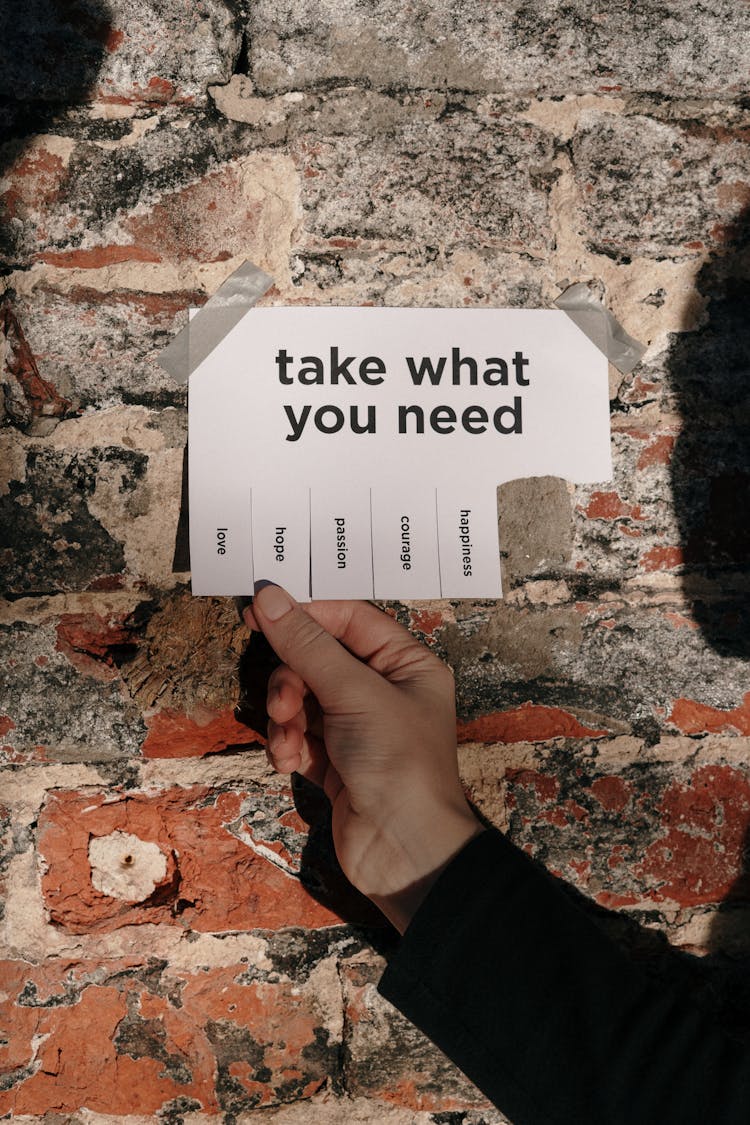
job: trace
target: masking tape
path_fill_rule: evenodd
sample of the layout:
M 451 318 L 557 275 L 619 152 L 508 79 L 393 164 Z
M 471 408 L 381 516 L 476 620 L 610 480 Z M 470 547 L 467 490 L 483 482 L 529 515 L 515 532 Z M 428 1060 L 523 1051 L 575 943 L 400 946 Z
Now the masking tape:
M 565 312 L 577 326 L 620 372 L 628 375 L 641 359 L 647 347 L 631 337 L 585 283 L 577 283 L 568 287 L 554 302 L 555 306 Z
M 179 383 L 187 383 L 190 376 L 240 320 L 273 285 L 273 278 L 248 260 L 231 275 L 197 312 L 158 357 L 159 365 Z

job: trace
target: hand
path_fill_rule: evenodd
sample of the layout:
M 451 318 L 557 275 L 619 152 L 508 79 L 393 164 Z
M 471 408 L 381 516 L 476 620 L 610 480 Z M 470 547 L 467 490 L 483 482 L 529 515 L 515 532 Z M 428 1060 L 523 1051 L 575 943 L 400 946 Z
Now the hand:
M 401 933 L 442 869 L 466 842 L 483 829 L 466 802 L 458 775 L 453 677 L 449 669 L 389 616 L 364 602 L 312 602 L 301 608 L 284 589 L 270 584 L 259 591 L 244 617 L 251 627 L 261 629 L 283 663 L 270 677 L 268 688 L 268 759 L 279 772 L 297 772 L 323 788 L 331 803 L 333 837 L 338 859 L 349 880 L 376 903 Z

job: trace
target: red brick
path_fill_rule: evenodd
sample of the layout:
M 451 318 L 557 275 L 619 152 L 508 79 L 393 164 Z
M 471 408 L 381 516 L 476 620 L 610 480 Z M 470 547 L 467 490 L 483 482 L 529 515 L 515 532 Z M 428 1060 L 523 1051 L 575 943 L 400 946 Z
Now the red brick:
M 147 922 L 167 922 L 200 931 L 225 932 L 289 926 L 321 927 L 340 923 L 341 914 L 315 900 L 297 878 L 307 837 L 294 831 L 268 831 L 289 808 L 289 793 L 213 792 L 204 787 L 176 788 L 153 795 L 133 794 L 116 799 L 105 793 L 56 792 L 50 795 L 39 819 L 39 848 L 47 869 L 43 878 L 43 892 L 52 922 L 72 932 L 108 931 Z M 168 869 L 161 886 L 144 902 L 132 903 L 107 896 L 93 887 L 88 856 L 89 838 L 109 835 L 119 830 L 156 844 L 167 857 Z M 353 891 L 348 898 L 344 890 L 334 885 L 330 897 L 341 896 L 336 908 L 346 916 L 359 908 Z M 243 800 L 250 798 L 250 810 L 264 812 L 263 824 L 243 815 Z M 227 827 L 240 820 L 242 840 Z
M 60 617 L 57 629 L 57 640 L 56 649 L 64 653 L 76 668 L 103 681 L 113 680 L 117 674 L 113 651 L 133 644 L 133 635 L 124 625 L 122 619 L 110 618 L 106 620 L 96 613 L 84 614 L 67 614 Z
M 434 636 L 435 630 L 441 627 L 444 623 L 443 615 L 439 611 L 421 610 L 411 611 L 410 618 L 410 627 L 416 632 L 421 633 L 427 642 L 434 642 Z
M 97 90 L 97 100 L 105 104 L 118 105 L 129 105 L 134 103 L 143 102 L 147 104 L 166 104 L 171 102 L 175 104 L 189 105 L 194 103 L 195 99 L 193 95 L 176 96 L 176 87 L 169 80 L 154 76 L 144 85 L 135 83 L 129 87 L 126 94 L 115 94 L 108 92 L 108 87 L 105 85 Z
M 573 858 L 569 860 L 569 867 L 577 874 L 579 881 L 584 880 L 590 875 L 591 869 L 591 865 L 590 861 Z
M 652 439 L 640 454 L 636 467 L 640 470 L 653 466 L 669 465 L 676 440 L 675 436 L 662 434 Z
M 125 262 L 225 261 L 256 238 L 264 205 L 262 199 L 250 200 L 245 197 L 242 170 L 235 164 L 229 164 L 218 170 L 207 174 L 195 183 L 167 192 L 145 213 L 133 213 L 120 220 L 124 238 L 116 243 L 67 250 L 43 249 L 35 256 L 37 260 L 53 266 L 74 269 L 96 269 Z
M 620 811 L 626 807 L 631 795 L 631 788 L 629 784 L 615 776 L 603 776 L 594 780 L 591 785 L 590 791 L 603 808 L 609 811 Z
M 606 519 L 610 520 L 623 518 L 642 519 L 641 509 L 639 505 L 626 504 L 617 492 L 612 491 L 606 492 L 598 491 L 592 493 L 586 508 L 578 507 L 590 519 Z
M 52 384 L 40 376 L 36 362 L 17 317 L 8 301 L 0 303 L 0 332 L 5 338 L 7 345 L 5 361 L 8 370 L 20 387 L 27 404 L 29 417 L 62 417 L 71 408 L 71 402 L 60 395 Z
M 458 743 L 477 741 L 511 743 L 526 741 L 535 742 L 558 738 L 604 737 L 609 731 L 586 727 L 573 715 L 561 709 L 527 702 L 516 708 L 458 723 Z
M 291 1080 L 300 1084 L 298 1096 L 309 1097 L 323 1086 L 328 1076 L 305 1058 L 305 1050 L 311 1053 L 316 1043 L 316 1029 L 321 1021 L 313 998 L 291 982 L 271 983 L 260 981 L 240 984 L 237 979 L 240 975 L 235 967 L 194 976 L 188 981 L 181 997 L 186 1011 L 201 1028 L 220 1022 L 225 1027 L 247 1028 L 263 1052 L 263 1064 L 271 1072 L 260 1078 L 248 1059 L 239 1058 L 227 1065 L 228 1073 L 239 1081 L 247 1097 L 258 1106 L 277 1103 L 280 1099 L 276 1089 Z
M 145 317 L 162 319 L 165 328 L 171 327 L 172 321 L 178 314 L 182 314 L 188 306 L 199 306 L 206 302 L 206 294 L 198 290 L 184 290 L 156 293 L 148 293 L 116 288 L 107 290 L 106 303 L 111 306 L 123 306 L 127 309 L 131 309 Z M 98 290 L 83 286 L 72 286 L 64 295 L 72 302 L 86 306 L 101 304 L 105 298 Z M 45 292 L 55 294 L 49 287 L 45 287 Z
M 682 548 L 678 546 L 655 546 L 641 556 L 639 565 L 644 571 L 649 572 L 664 570 L 669 570 L 681 566 L 684 560 Z
M 36 255 L 37 259 L 49 265 L 73 269 L 97 269 L 128 261 L 157 262 L 161 261 L 160 255 L 153 250 L 133 244 L 126 245 L 111 245 L 65 251 L 47 251 Z
M 15 161 L 4 173 L 4 178 L 10 185 L 0 197 L 0 207 L 5 213 L 5 219 L 25 219 L 28 207 L 36 211 L 50 205 L 59 198 L 66 173 L 65 165 L 60 156 L 36 144 Z
M 112 28 L 107 34 L 104 45 L 108 53 L 112 53 L 116 51 L 119 46 L 123 43 L 126 34 L 122 30 Z
M 197 757 L 221 751 L 231 746 L 242 747 L 251 747 L 265 744 L 265 739 L 251 728 L 236 719 L 233 708 L 218 713 L 207 711 L 198 715 L 190 716 L 171 710 L 165 710 L 146 717 L 148 733 L 142 747 L 142 752 L 145 758 L 176 758 Z
M 216 172 L 209 173 L 196 183 L 164 195 L 146 214 L 129 217 L 122 225 L 131 233 L 136 244 L 161 259 L 172 261 L 190 260 L 209 261 L 224 261 L 235 247 L 245 245 L 256 236 L 263 206 L 261 199 L 249 204 L 243 194 L 242 171 L 231 165 Z
M 294 1099 L 309 1097 L 326 1083 L 339 1046 L 321 1024 L 327 1003 L 308 986 L 283 976 L 274 983 L 254 979 L 246 964 L 197 972 L 171 970 L 165 979 L 155 967 L 131 958 L 115 962 L 58 961 L 35 967 L 23 962 L 0 962 L 0 1019 L 7 1041 L 0 1051 L 0 1066 L 5 1078 L 0 1096 L 0 1113 L 15 1114 L 73 1113 L 81 1109 L 110 1114 L 155 1114 L 176 1098 L 197 1099 L 203 1112 L 212 1113 L 277 1104 L 288 1099 L 292 1087 Z M 37 1044 L 37 1072 L 26 1070 Z
M 505 775 L 507 781 L 516 785 L 533 788 L 537 798 L 541 802 L 548 802 L 556 799 L 559 792 L 559 784 L 556 778 L 531 769 L 509 769 Z
M 11 1089 L 0 1094 L 0 1107 L 6 1112 L 17 1114 L 41 1114 L 72 1111 L 81 1108 L 82 1102 L 89 1110 L 117 1114 L 152 1113 L 167 1101 L 179 1096 L 194 1096 L 201 1091 L 195 1083 L 179 1084 L 166 1077 L 162 1061 L 152 1058 L 135 1059 L 117 1053 L 114 1042 L 117 1027 L 126 1014 L 125 1000 L 112 988 L 87 989 L 77 1003 L 69 1007 L 55 1009 L 54 1018 L 35 1009 L 28 1009 L 34 1022 L 27 1017 L 22 1023 L 33 1026 L 32 1035 L 48 1035 L 39 1051 L 40 1069 L 16 1089 Z M 32 1050 L 27 1051 L 26 1063 L 32 1056 Z M 14 1017 L 23 1009 L 15 1008 Z
M 638 903 L 638 898 L 631 894 L 622 894 L 605 890 L 597 893 L 594 897 L 596 902 L 600 905 L 611 910 L 616 910 L 635 905 Z
M 628 403 L 641 403 L 646 399 L 653 398 L 655 393 L 658 389 L 658 384 L 648 378 L 638 374 L 633 380 L 631 387 L 625 391 L 622 396 L 624 401 Z
M 678 630 L 684 627 L 694 629 L 698 629 L 698 623 L 693 619 L 687 617 L 681 613 L 670 611 L 665 611 L 663 616 Z
M 674 901 L 686 907 L 719 902 L 742 888 L 744 838 L 750 824 L 750 779 L 743 773 L 729 766 L 706 766 L 696 771 L 688 783 L 675 783 L 667 789 L 658 807 L 664 831 L 646 850 L 642 863 L 635 868 L 635 875 L 644 880 L 647 896 L 656 901 Z M 746 898 L 750 888 L 743 887 Z
M 741 735 L 750 735 L 750 691 L 744 695 L 742 704 L 733 709 L 723 710 L 685 698 L 676 700 L 667 720 L 678 728 L 683 734 L 690 735 L 705 733 L 735 733 Z

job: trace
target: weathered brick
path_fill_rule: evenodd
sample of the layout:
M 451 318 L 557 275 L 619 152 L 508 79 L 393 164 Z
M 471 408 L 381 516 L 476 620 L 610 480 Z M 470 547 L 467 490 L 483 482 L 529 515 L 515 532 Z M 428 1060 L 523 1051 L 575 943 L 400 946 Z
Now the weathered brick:
M 117 663 L 131 655 L 136 648 L 132 631 L 127 628 L 123 617 L 103 617 L 97 613 L 83 614 L 62 614 L 57 623 L 57 649 L 65 654 L 72 664 L 80 670 L 106 682 L 117 677 Z
M 598 253 L 629 258 L 640 256 L 659 258 L 695 255 L 697 251 L 725 246 L 728 229 L 750 197 L 750 147 L 742 130 L 718 143 L 714 130 L 659 122 L 643 115 L 619 116 L 592 112 L 585 114 L 572 142 L 573 164 L 582 199 L 588 244 Z M 728 183 L 745 186 L 748 196 L 725 190 Z
M 165 293 L 146 293 L 128 289 L 109 290 L 103 293 L 84 284 L 63 290 L 39 285 L 31 294 L 16 294 L 13 306 L 41 374 L 70 399 L 75 410 L 110 407 L 116 403 L 143 404 L 154 407 L 184 406 L 185 391 L 172 380 L 157 363 L 157 356 L 181 327 L 188 307 L 202 304 L 204 295 L 194 290 Z M 107 251 L 104 264 L 114 264 Z
M 405 246 L 451 248 L 460 245 L 543 254 L 551 248 L 547 217 L 549 189 L 555 178 L 552 138 L 531 125 L 509 122 L 491 108 L 467 113 L 448 113 L 412 100 L 349 91 L 335 92 L 320 100 L 319 108 L 300 120 L 292 148 L 302 179 L 302 202 L 310 234 L 328 240 L 356 238 L 365 244 L 386 239 Z
M 347 1090 L 356 1096 L 364 1095 L 407 1106 L 415 1111 L 458 1112 L 480 1107 L 489 1125 L 500 1125 L 504 1120 L 486 1101 L 480 1093 L 442 1053 L 376 992 L 376 986 L 384 967 L 381 959 L 370 953 L 344 961 L 341 967 L 345 1012 L 344 1043 Z
M 295 187 L 288 156 L 251 153 L 256 146 L 251 132 L 222 121 L 209 126 L 204 115 L 193 113 L 178 117 L 154 114 L 150 128 L 137 128 L 137 118 L 127 142 L 78 138 L 75 120 L 70 123 L 71 138 L 43 142 L 53 150 L 38 146 L 36 161 L 13 145 L 6 155 L 6 182 L 0 201 L 4 221 L 0 252 L 10 265 L 25 267 L 38 260 L 70 268 L 88 269 L 130 261 L 138 263 L 219 262 L 244 251 L 257 257 L 270 250 L 271 262 L 278 271 L 280 231 L 297 217 L 284 215 Z M 44 191 L 38 191 L 41 164 L 55 166 L 46 174 Z M 269 239 L 268 222 L 275 228 L 276 241 Z
M 38 967 L 22 962 L 0 962 L 3 1025 L 8 1035 L 0 1107 L 12 1115 L 87 1112 L 111 1114 L 156 1114 L 182 1105 L 206 1113 L 235 1113 L 309 1098 L 336 1077 L 341 1040 L 340 993 L 333 959 L 322 956 L 308 966 L 300 957 L 296 968 L 277 959 L 272 949 L 255 964 L 170 971 L 164 962 L 62 960 Z
M 0 366 L 0 421 L 7 421 L 33 432 L 41 432 L 54 426 L 54 421 L 69 411 L 71 403 L 60 395 L 54 385 L 40 377 L 37 365 L 17 317 L 10 302 L 5 299 L 0 306 L 0 353 L 4 359 Z
M 319 84 L 360 82 L 377 86 L 459 90 L 493 90 L 560 95 L 586 92 L 639 91 L 722 96 L 748 89 L 748 76 L 743 45 L 748 39 L 740 10 L 729 0 L 699 10 L 675 1 L 665 6 L 642 0 L 634 5 L 621 0 L 602 11 L 581 0 L 563 6 L 553 0 L 532 5 L 517 2 L 500 6 L 453 6 L 443 0 L 416 7 L 404 6 L 392 0 L 374 12 L 353 0 L 335 6 L 315 0 L 281 6 L 264 0 L 253 6 L 249 25 L 252 78 L 264 92 L 301 89 Z
M 260 751 L 264 740 L 256 730 L 265 730 L 265 687 L 270 667 L 256 662 L 254 655 L 261 643 L 257 637 L 247 652 L 249 633 L 231 599 L 194 599 L 182 588 L 173 594 L 116 611 L 53 614 L 37 625 L 18 623 L 1 627 L 0 694 L 4 702 L 0 718 L 0 743 L 8 760 L 118 761 L 122 764 L 133 757 L 158 758 L 198 757 L 230 748 Z M 61 693 L 74 717 L 58 712 L 54 700 Z M 97 594 L 86 596 L 96 604 Z
M 614 596 L 603 606 L 590 597 L 574 605 L 517 609 L 501 604 L 478 615 L 467 606 L 456 614 L 457 621 L 435 631 L 437 648 L 448 656 L 456 674 L 461 728 L 470 731 L 517 730 L 521 738 L 533 740 L 550 730 L 581 733 L 574 716 L 587 727 L 612 731 L 673 730 L 669 717 L 677 699 L 686 698 L 706 707 L 707 730 L 742 728 L 742 709 L 746 688 L 746 664 L 741 657 L 722 657 L 698 628 L 684 627 L 689 619 L 669 607 L 633 609 Z M 567 713 L 552 722 L 546 708 L 558 708 Z M 530 703 L 542 710 L 516 710 Z
M 40 446 L 29 446 L 23 479 L 10 481 L 7 495 L 0 497 L 0 552 L 6 576 L 6 590 L 14 595 L 100 588 L 105 580 L 110 588 L 145 580 L 169 582 L 179 510 L 179 486 L 182 470 L 182 452 L 173 450 L 149 455 L 127 448 L 106 446 L 83 450 L 61 450 Z M 164 497 L 171 497 L 172 521 L 165 520 Z
M 745 841 L 750 828 L 750 780 L 747 769 L 720 763 L 691 770 L 689 763 L 676 770 L 658 756 L 658 747 L 648 764 L 631 763 L 616 774 L 602 772 L 595 756 L 567 758 L 561 751 L 551 751 L 540 769 L 509 769 L 504 776 L 504 794 L 511 837 L 547 866 L 607 907 L 628 906 L 641 910 L 717 906 L 727 899 L 747 901 L 750 891 L 745 864 Z
M 76 762 L 82 761 L 124 763 L 137 753 L 146 731 L 139 711 L 114 679 L 109 649 L 100 656 L 75 652 L 69 642 L 61 641 L 54 621 L 44 625 L 17 625 L 0 627 L 0 691 L 3 713 L 1 743 L 3 759 L 13 761 L 44 760 Z M 66 654 L 66 643 L 72 650 Z
M 292 260 L 292 290 L 288 302 L 349 304 L 363 303 L 401 307 L 543 307 L 548 270 L 545 261 L 512 254 L 465 247 L 449 248 L 415 245 L 382 250 L 364 240 L 350 240 L 334 237 L 319 245 L 317 238 L 311 248 L 299 248 Z M 340 245 L 348 241 L 355 245 Z
M 165 922 L 205 933 L 298 926 L 312 928 L 335 925 L 344 917 L 373 919 L 373 908 L 345 882 L 324 846 L 310 856 L 304 824 L 299 818 L 289 791 L 256 788 L 249 792 L 207 790 L 204 786 L 169 790 L 157 795 L 133 794 L 114 800 L 103 794 L 59 792 L 51 795 L 40 817 L 39 846 L 47 869 L 42 884 L 51 920 L 73 933 L 102 932 L 146 922 Z M 117 832 L 128 833 L 158 846 L 167 861 L 163 880 L 143 901 L 128 901 L 102 893 L 92 884 L 89 851 L 91 837 L 110 837 Z M 127 847 L 119 863 L 138 861 Z

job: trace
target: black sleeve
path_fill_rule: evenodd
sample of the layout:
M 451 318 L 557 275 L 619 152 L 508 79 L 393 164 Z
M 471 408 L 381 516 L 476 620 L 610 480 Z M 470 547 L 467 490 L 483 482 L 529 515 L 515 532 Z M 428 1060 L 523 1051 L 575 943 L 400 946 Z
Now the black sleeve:
M 615 946 L 561 885 L 494 829 L 475 837 L 441 874 L 409 926 L 379 985 L 379 991 L 441 1048 L 515 1125 L 748 1125 L 750 1121 L 750 1048 L 724 1034 L 718 1024 L 691 1004 L 675 985 L 662 987 Z

